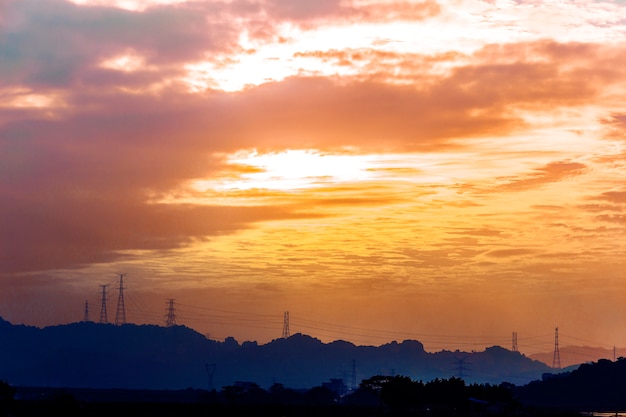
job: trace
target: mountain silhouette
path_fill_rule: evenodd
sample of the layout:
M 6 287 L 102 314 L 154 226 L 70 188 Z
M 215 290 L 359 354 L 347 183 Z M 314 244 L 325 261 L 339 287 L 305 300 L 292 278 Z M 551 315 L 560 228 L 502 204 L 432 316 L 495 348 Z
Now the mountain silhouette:
M 620 358 L 615 362 L 603 359 L 593 363 L 583 364 L 573 371 L 556 374 L 545 374 L 541 380 L 533 381 L 526 385 L 516 389 L 516 394 L 520 401 L 527 405 L 537 407 L 562 409 L 567 408 L 580 411 L 611 412 L 626 410 L 626 359 Z
M 574 365 L 578 365 L 591 362 L 596 362 L 602 359 L 611 359 L 621 357 L 626 357 L 626 348 L 617 348 L 614 350 L 600 347 L 580 346 L 564 346 L 559 349 L 560 355 L 560 362 L 563 367 L 568 367 Z M 553 351 L 549 352 L 541 352 L 527 355 L 532 359 L 541 361 L 549 365 L 553 362 Z
M 356 370 L 355 383 L 374 375 L 405 375 L 416 380 L 428 381 L 437 378 L 450 378 L 462 371 L 467 382 L 499 384 L 504 381 L 519 385 L 538 379 L 552 368 L 519 353 L 495 346 L 480 352 L 443 351 L 435 353 L 426 352 L 420 342 L 413 340 L 393 342 L 379 346 L 357 346 L 344 340 L 326 343 L 307 335 L 297 334 L 261 345 L 251 341 L 240 343 L 231 337 L 222 342 L 207 339 L 204 335 L 184 326 L 167 327 L 129 324 L 118 326 L 85 322 L 39 328 L 12 324 L 0 318 L 0 379 L 17 386 L 149 389 L 220 388 L 241 381 L 252 381 L 265 388 L 277 382 L 292 388 L 311 388 L 333 379 L 342 379 L 350 388 L 354 362 Z M 206 369 L 209 363 L 214 371 L 209 374 Z

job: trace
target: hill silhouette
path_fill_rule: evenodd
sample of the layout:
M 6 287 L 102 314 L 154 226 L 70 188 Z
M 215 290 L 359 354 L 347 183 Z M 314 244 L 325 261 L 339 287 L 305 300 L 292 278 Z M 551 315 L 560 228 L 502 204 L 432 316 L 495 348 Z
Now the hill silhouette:
M 413 340 L 394 342 L 379 346 L 359 346 L 343 341 L 324 343 L 310 336 L 298 334 L 261 345 L 255 342 L 240 342 L 228 337 L 224 342 L 213 341 L 185 326 L 162 327 L 153 325 L 77 323 L 39 328 L 12 324 L 0 318 L 0 378 L 15 386 L 26 386 L 147 389 L 221 388 L 239 381 L 253 381 L 266 388 L 277 382 L 292 388 L 310 388 L 336 377 L 349 384 L 352 377 L 352 363 L 356 363 L 356 383 L 373 375 L 405 375 L 413 379 L 427 381 L 437 378 L 449 378 L 457 375 L 459 361 L 463 362 L 465 378 L 468 382 L 498 384 L 504 381 L 519 385 L 538 379 L 550 369 L 547 365 L 501 347 L 491 347 L 482 352 L 447 352 L 427 353 L 420 342 Z M 215 365 L 211 380 L 206 368 L 207 364 Z
M 567 408 L 580 411 L 613 412 L 626 410 L 626 359 L 620 358 L 615 362 L 603 359 L 593 363 L 583 364 L 573 371 L 556 374 L 545 374 L 541 381 L 534 381 L 516 390 L 517 397 L 526 405 L 538 407 L 548 407 L 562 409 Z
M 560 362 L 563 367 L 577 366 L 584 363 L 596 362 L 602 359 L 613 359 L 615 353 L 615 357 L 622 357 L 626 356 L 626 348 L 607 349 L 608 348 L 585 346 L 564 346 L 559 349 L 560 353 Z M 553 359 L 553 351 L 541 352 L 528 355 L 531 359 L 540 361 L 550 365 Z

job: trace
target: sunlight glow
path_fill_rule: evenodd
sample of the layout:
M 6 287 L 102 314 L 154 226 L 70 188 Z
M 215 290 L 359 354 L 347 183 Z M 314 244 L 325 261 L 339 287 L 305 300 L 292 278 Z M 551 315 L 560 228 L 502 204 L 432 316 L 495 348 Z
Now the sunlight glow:
M 373 178 L 374 174 L 368 169 L 372 167 L 372 156 L 344 155 L 330 155 L 311 150 L 287 150 L 282 152 L 273 153 L 241 152 L 231 156 L 227 159 L 228 165 L 252 168 L 251 172 L 243 172 L 236 178 L 231 178 L 217 182 L 213 180 L 199 180 L 194 182 L 194 188 L 201 191 L 212 188 L 218 191 L 259 189 L 280 190 L 292 190 L 303 189 L 340 182 L 350 182 L 365 181 Z
M 334 76 L 350 78 L 361 78 L 384 73 L 385 82 L 399 84 L 411 83 L 417 71 L 406 62 L 420 62 L 412 57 L 432 57 L 454 48 L 456 55 L 447 57 L 435 65 L 421 66 L 417 72 L 422 76 L 445 73 L 455 67 L 467 64 L 467 57 L 497 38 L 499 42 L 520 42 L 544 39 L 548 33 L 562 41 L 588 40 L 590 30 L 599 41 L 609 41 L 618 39 L 625 34 L 614 29 L 600 30 L 587 22 L 586 11 L 575 5 L 561 4 L 544 5 L 540 11 L 520 5 L 513 8 L 506 2 L 496 2 L 492 5 L 468 3 L 463 11 L 450 11 L 418 22 L 399 19 L 383 22 L 339 22 L 306 30 L 290 23 L 277 24 L 272 40 L 254 39 L 244 29 L 239 38 L 240 53 L 186 64 L 187 75 L 183 80 L 193 92 L 215 89 L 232 92 L 269 82 L 281 81 L 292 76 Z M 598 15 L 597 19 L 605 19 L 607 5 L 593 7 L 591 12 Z M 559 19 L 560 24 L 552 27 L 543 23 L 546 19 L 543 14 Z M 496 25 L 500 20 L 509 21 L 509 25 Z M 469 33 L 463 29 L 472 24 L 473 31 Z M 576 24 L 573 30 L 569 30 L 572 20 Z
M 99 66 L 103 68 L 125 72 L 133 72 L 143 68 L 145 68 L 145 59 L 134 53 L 131 52 L 115 56 L 111 58 L 101 61 Z
M 331 154 L 310 150 L 286 150 L 281 152 L 263 153 L 244 151 L 228 156 L 225 161 L 233 170 L 226 170 L 222 176 L 216 176 L 210 179 L 199 179 L 191 182 L 191 188 L 200 192 L 222 192 L 256 190 L 270 190 L 287 192 L 319 188 L 338 187 L 349 184 L 381 183 L 406 183 L 414 185 L 427 184 L 450 185 L 462 179 L 466 179 L 474 160 L 472 154 L 465 153 L 447 154 L 434 153 L 430 154 Z M 493 167 L 483 170 L 486 177 L 491 175 Z M 236 195 L 240 199 L 245 195 Z
M 30 89 L 17 87 L 15 88 L 0 90 L 0 108 L 33 108 L 40 109 L 65 107 L 66 104 L 60 95 L 56 93 L 36 93 Z
M 188 0 L 68 0 L 72 3 L 83 6 L 101 6 L 114 7 L 126 10 L 140 12 L 145 11 L 148 7 L 186 2 Z
M 305 31 L 288 24 L 280 25 L 276 42 L 255 41 L 250 38 L 247 32 L 243 32 L 239 40 L 241 54 L 185 65 L 189 75 L 184 79 L 193 92 L 211 88 L 227 91 L 236 91 L 268 82 L 281 81 L 291 76 L 330 76 L 351 77 L 379 72 L 383 65 L 394 66 L 398 71 L 395 76 L 388 77 L 387 82 L 406 83 L 406 71 L 400 71 L 399 60 L 407 58 L 404 54 L 435 54 L 460 35 L 459 28 L 451 28 L 444 40 L 430 38 L 430 31 L 435 29 L 428 24 L 416 25 L 412 22 L 362 23 L 349 26 L 327 26 Z M 463 63 L 457 55 L 455 60 L 450 59 L 434 66 L 430 71 L 439 74 Z M 460 45 L 457 38 L 456 47 L 470 54 L 485 43 L 480 40 L 471 40 Z

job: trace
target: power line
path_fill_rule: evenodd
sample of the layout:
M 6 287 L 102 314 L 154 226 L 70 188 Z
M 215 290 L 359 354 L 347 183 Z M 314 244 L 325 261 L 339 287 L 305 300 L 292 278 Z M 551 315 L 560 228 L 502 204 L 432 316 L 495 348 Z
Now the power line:
M 417 340 L 424 344 L 431 344 L 448 346 L 453 343 L 457 346 L 498 345 L 505 345 L 502 338 L 486 339 L 479 336 L 466 336 L 464 341 L 460 337 L 439 335 L 435 336 L 426 336 L 414 333 L 394 332 L 371 329 L 366 329 L 337 325 L 316 326 L 300 323 L 300 318 L 296 321 L 291 321 L 299 328 L 321 331 L 325 335 L 333 337 L 338 334 L 341 337 L 352 336 L 351 339 L 358 338 L 361 340 L 379 341 L 383 338 L 390 337 L 390 338 L 399 336 L 408 339 Z
M 564 334 L 560 331 L 559 337 L 561 341 L 566 340 L 573 340 L 576 342 L 581 342 L 588 345 L 593 345 L 598 347 L 602 347 L 608 349 L 612 349 L 613 345 L 609 344 L 598 343 L 598 342 L 580 338 L 568 335 L 569 334 Z
M 518 352 L 522 349 L 548 350 L 550 345 L 545 334 L 528 337 L 519 337 L 516 331 L 508 343 L 504 337 L 490 337 L 470 335 L 454 335 L 408 332 L 352 326 L 298 318 L 290 321 L 286 310 L 283 314 L 283 338 L 286 334 L 291 335 L 294 326 L 299 329 L 308 330 L 310 335 L 320 337 L 347 338 L 355 344 L 374 341 L 407 339 L 416 340 L 432 349 L 440 348 L 447 349 L 452 345 L 463 348 L 481 346 L 506 345 L 511 342 L 512 351 Z M 178 303 L 185 307 L 183 315 L 174 308 L 173 299 L 171 299 L 173 311 L 169 310 L 169 300 L 165 323 L 175 323 L 181 318 L 196 321 L 207 321 L 212 325 L 224 325 L 246 327 L 261 329 L 275 329 L 280 321 L 277 315 L 225 310 L 210 307 Z M 157 323 L 158 314 L 150 313 L 143 302 L 132 295 L 126 298 L 137 310 L 136 315 Z M 127 288 L 123 279 L 125 274 L 120 274 L 120 294 L 116 316 L 116 325 L 126 321 L 126 316 L 123 290 Z M 100 323 L 108 323 L 106 287 L 111 284 L 105 284 L 101 286 L 101 300 Z M 553 365 L 560 368 L 560 353 L 556 348 L 553 357 Z M 594 342 L 566 335 L 563 337 L 599 346 Z M 558 330 L 555 334 L 555 347 L 558 347 Z M 85 308 L 88 318 L 88 301 L 85 302 Z
M 158 313 L 155 311 L 150 311 L 143 302 L 134 292 L 125 292 L 125 299 L 129 305 L 129 309 L 132 313 L 133 317 L 139 320 L 143 320 L 145 322 L 156 324 L 162 322 L 162 314 Z M 126 285 L 128 289 L 128 282 Z
M 312 336 L 333 337 L 348 337 L 355 342 L 379 341 L 384 338 L 400 338 L 417 340 L 425 344 L 440 346 L 445 348 L 453 344 L 459 347 L 468 347 L 496 345 L 504 346 L 508 344 L 503 337 L 489 337 L 468 335 L 464 336 L 452 335 L 400 332 L 380 329 L 366 328 L 303 319 L 300 317 L 296 320 L 290 319 L 289 324 L 290 335 L 295 325 L 297 329 L 308 330 Z M 264 314 L 218 309 L 202 306 L 176 303 L 185 307 L 185 314 L 179 313 L 178 318 L 182 317 L 186 320 L 207 321 L 214 325 L 225 325 L 265 329 L 271 329 L 273 324 L 279 324 L 277 315 Z M 540 335 L 532 337 L 518 338 L 518 346 L 537 346 L 542 345 L 549 348 L 549 343 L 537 340 L 550 335 Z M 283 329 L 285 324 L 285 318 L 283 313 Z
M 307 322 L 312 324 L 311 328 L 316 328 L 312 326 L 323 326 L 329 328 L 336 328 L 338 332 L 346 330 L 347 331 L 353 331 L 372 332 L 378 336 L 403 337 L 413 338 L 418 337 L 422 340 L 432 340 L 437 342 L 456 341 L 460 339 L 467 339 L 469 340 L 476 339 L 476 343 L 486 340 L 490 340 L 499 342 L 503 342 L 503 338 L 491 338 L 487 339 L 483 336 L 479 336 L 467 335 L 463 336 L 453 335 L 433 334 L 409 332 L 402 332 L 383 329 L 366 328 L 316 321 L 315 321 L 298 318 L 297 321 L 300 325 L 305 326 Z
M 507 346 L 503 338 L 486 338 L 482 336 L 452 336 L 437 334 L 420 334 L 349 326 L 309 320 L 298 318 L 298 320 L 289 320 L 290 334 L 293 330 L 294 324 L 298 329 L 313 330 L 308 334 L 336 337 L 343 337 L 350 336 L 350 340 L 358 339 L 362 341 L 372 340 L 379 341 L 383 338 L 403 337 L 407 339 L 416 339 L 423 343 L 447 346 L 453 343 L 459 346 L 496 345 Z M 218 325 L 227 325 L 258 328 L 272 328 L 271 323 L 277 323 L 276 315 L 246 313 L 184 304 L 180 304 L 186 306 L 184 318 L 192 320 L 210 320 L 211 324 Z M 523 340 L 534 340 L 530 337 Z M 283 315 L 283 328 L 285 323 Z

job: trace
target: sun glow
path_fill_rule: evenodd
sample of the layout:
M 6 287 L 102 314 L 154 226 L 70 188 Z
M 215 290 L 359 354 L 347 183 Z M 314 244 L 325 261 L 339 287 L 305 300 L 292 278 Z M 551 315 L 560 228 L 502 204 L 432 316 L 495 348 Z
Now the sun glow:
M 193 188 L 204 192 L 209 188 L 220 191 L 261 189 L 286 191 L 318 187 L 338 183 L 366 181 L 374 179 L 375 174 L 371 169 L 374 165 L 375 156 L 327 154 L 312 150 L 287 150 L 280 152 L 265 153 L 251 152 L 240 152 L 227 158 L 227 164 L 235 169 L 241 171 L 235 178 L 231 176 L 218 181 L 212 180 L 198 180 L 193 183 Z
M 401 190 L 419 193 L 425 188 L 438 198 L 455 198 L 468 183 L 475 190 L 490 193 L 496 187 L 512 187 L 511 182 L 522 180 L 522 186 L 530 181 L 538 182 L 538 175 L 548 175 L 544 171 L 538 170 L 550 164 L 553 149 L 529 149 L 530 144 L 524 137 L 508 139 L 507 145 L 519 158 L 513 164 L 507 152 L 488 147 L 496 137 L 474 142 L 476 153 L 469 150 L 443 153 L 360 153 L 354 150 L 333 153 L 312 149 L 293 149 L 277 152 L 259 152 L 255 150 L 243 150 L 232 154 L 218 155 L 224 161 L 220 174 L 213 173 L 210 178 L 198 178 L 191 180 L 167 197 L 157 199 L 159 203 L 225 204 L 230 205 L 269 204 L 279 201 L 300 200 L 306 196 L 318 198 L 336 198 L 353 197 L 360 191 L 373 195 L 379 190 Z M 576 163 L 575 150 L 565 162 Z M 493 172 L 499 172 L 496 180 Z
M 269 82 L 281 81 L 292 76 L 332 76 L 345 77 L 368 76 L 381 71 L 381 67 L 388 66 L 396 68 L 395 76 L 388 77 L 387 83 L 406 83 L 406 75 L 401 69 L 400 61 L 410 54 L 433 55 L 452 42 L 467 55 L 484 45 L 485 41 L 473 40 L 463 41 L 463 45 L 459 45 L 459 39 L 465 39 L 457 28 L 450 28 L 445 38 L 432 38 L 433 25 L 427 21 L 417 25 L 412 22 L 395 21 L 390 23 L 382 22 L 345 25 L 338 24 L 318 27 L 313 30 L 303 30 L 291 24 L 278 25 L 276 36 L 271 41 L 252 39 L 246 30 L 242 32 L 239 38 L 240 53 L 210 60 L 186 64 L 187 75 L 185 81 L 193 92 L 211 88 L 227 91 L 235 91 Z M 438 73 L 460 64 L 458 55 L 431 68 L 431 72 Z
M 72 3 L 83 6 L 98 6 L 115 7 L 126 10 L 138 12 L 142 12 L 151 7 L 162 5 L 182 3 L 188 0 L 70 0 Z
M 145 67 L 145 59 L 141 56 L 135 53 L 129 52 L 124 54 L 118 55 L 102 61 L 100 64 L 100 67 L 108 69 L 120 71 L 125 72 L 133 72 L 141 69 Z
M 212 191 L 216 193 L 255 190 L 267 190 L 289 192 L 308 190 L 318 188 L 336 187 L 349 184 L 381 182 L 409 183 L 414 185 L 425 184 L 451 184 L 463 178 L 468 169 L 467 162 L 469 156 L 465 154 L 446 155 L 447 162 L 442 165 L 440 159 L 445 155 L 405 154 L 363 154 L 341 153 L 333 154 L 310 150 L 287 150 L 279 152 L 261 153 L 254 151 L 242 151 L 225 157 L 226 167 L 221 176 L 216 176 L 210 179 L 197 179 L 191 182 L 191 189 L 201 192 Z
M 450 11 L 425 18 L 417 24 L 413 21 L 405 21 L 399 18 L 386 22 L 338 22 L 309 29 L 303 29 L 291 23 L 278 24 L 271 39 L 254 39 L 245 29 L 239 36 L 239 53 L 213 57 L 209 59 L 185 64 L 187 73 L 183 80 L 193 92 L 215 89 L 232 92 L 270 82 L 278 82 L 293 76 L 329 76 L 350 79 L 385 74 L 384 80 L 389 83 L 402 84 L 415 82 L 415 69 L 406 62 L 419 63 L 423 58 L 429 65 L 421 65 L 417 74 L 441 75 L 458 66 L 466 65 L 473 54 L 490 43 L 492 39 L 510 42 L 524 42 L 546 38 L 546 31 L 554 31 L 564 41 L 587 39 L 588 29 L 584 24 L 573 33 L 561 29 L 566 23 L 551 29 L 546 29 L 547 25 L 537 26 L 536 10 L 523 8 L 522 21 L 506 6 L 474 5 L 471 13 L 458 13 Z M 598 31 L 599 41 L 609 40 L 621 35 L 608 30 Z M 549 7 L 550 16 L 563 15 L 563 6 L 554 5 Z M 509 20 L 509 25 L 495 26 L 489 20 Z M 532 30 L 519 30 L 530 22 L 535 22 Z M 468 34 L 464 29 L 471 23 L 475 26 L 472 34 Z M 454 54 L 447 56 L 441 52 L 450 51 L 450 45 L 454 45 Z M 432 57 L 439 57 L 434 64 Z M 577 19 L 583 19 L 579 12 Z
M 61 108 L 67 106 L 62 96 L 57 92 L 36 92 L 31 89 L 23 87 L 14 87 L 16 88 L 0 89 L 0 108 L 44 109 Z

